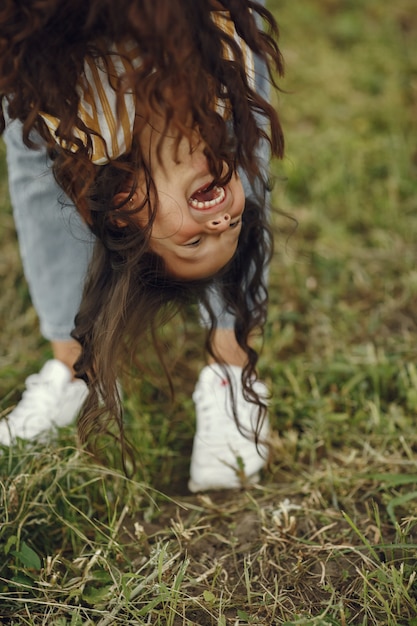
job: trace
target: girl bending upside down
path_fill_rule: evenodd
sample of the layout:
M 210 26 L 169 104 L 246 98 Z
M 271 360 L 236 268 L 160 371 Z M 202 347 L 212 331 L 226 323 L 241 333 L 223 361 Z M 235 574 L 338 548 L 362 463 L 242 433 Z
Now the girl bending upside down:
M 270 154 L 282 157 L 283 139 L 278 116 L 267 100 L 267 81 L 284 70 L 275 38 L 277 31 L 272 15 L 261 5 L 250 0 L 61 0 L 6 0 L 0 14 L 0 93 L 3 105 L 2 130 L 10 120 L 20 120 L 23 140 L 29 148 L 47 147 L 56 179 L 95 236 L 95 247 L 72 337 L 82 346 L 75 367 L 77 377 L 85 382 L 89 390 L 77 424 L 82 443 L 90 440 L 114 420 L 124 443 L 122 408 L 116 380 L 125 360 L 139 353 L 146 337 L 155 337 L 159 327 L 190 302 L 199 300 L 202 322 L 207 330 L 208 365 L 201 371 L 193 397 L 196 407 L 197 423 L 192 455 L 189 486 L 192 491 L 240 487 L 243 471 L 247 479 L 255 480 L 266 459 L 268 447 L 267 389 L 256 377 L 257 353 L 250 344 L 251 335 L 262 330 L 266 317 L 267 291 L 264 273 L 271 256 L 272 242 L 267 219 L 267 162 Z M 263 19 L 269 30 L 258 28 L 259 17 Z

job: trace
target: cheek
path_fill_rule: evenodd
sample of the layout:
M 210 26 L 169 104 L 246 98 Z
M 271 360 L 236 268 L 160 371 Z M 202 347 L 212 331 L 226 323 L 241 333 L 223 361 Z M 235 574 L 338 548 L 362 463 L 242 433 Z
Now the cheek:
M 182 229 L 184 221 L 183 213 L 179 204 L 171 197 L 159 191 L 159 200 L 155 218 L 152 230 L 152 237 L 159 238 L 165 238 L 173 236 Z
M 245 204 L 245 194 L 243 186 L 240 178 L 236 175 L 231 179 L 230 184 L 230 188 L 233 198 L 234 208 L 240 212 L 243 212 Z

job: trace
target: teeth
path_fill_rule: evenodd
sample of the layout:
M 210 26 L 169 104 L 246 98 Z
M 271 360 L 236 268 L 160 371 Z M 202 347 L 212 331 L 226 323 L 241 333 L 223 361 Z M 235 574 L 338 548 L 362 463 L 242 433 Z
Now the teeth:
M 189 199 L 189 203 L 193 208 L 200 209 L 208 209 L 215 206 L 219 204 L 224 200 L 225 196 L 225 192 L 224 188 L 220 187 L 213 187 L 217 194 L 216 198 L 208 201 L 203 201 L 192 198 Z

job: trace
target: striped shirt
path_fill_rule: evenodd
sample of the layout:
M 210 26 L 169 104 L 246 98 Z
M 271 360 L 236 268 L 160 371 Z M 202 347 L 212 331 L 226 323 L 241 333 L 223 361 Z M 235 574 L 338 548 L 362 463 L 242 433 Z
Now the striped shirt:
M 122 98 L 118 94 L 121 79 L 128 71 L 140 66 L 139 48 L 133 40 L 116 44 L 106 59 L 87 57 L 84 64 L 84 71 L 77 88 L 80 98 L 78 117 L 88 129 L 92 144 L 92 162 L 101 166 L 131 150 L 135 117 L 135 96 L 134 92 L 124 91 Z M 253 52 L 237 34 L 233 22 L 225 12 L 213 12 L 212 17 L 215 24 L 236 40 L 243 54 L 249 85 L 253 90 L 255 81 Z M 40 113 L 53 137 L 62 147 L 75 152 L 78 148 L 74 145 L 69 145 L 58 136 L 59 119 L 47 113 Z M 87 134 L 75 127 L 74 134 L 83 144 L 87 146 Z M 224 51 L 224 59 L 233 60 L 233 51 L 227 47 Z M 222 115 L 226 114 L 225 105 L 219 102 L 217 108 Z

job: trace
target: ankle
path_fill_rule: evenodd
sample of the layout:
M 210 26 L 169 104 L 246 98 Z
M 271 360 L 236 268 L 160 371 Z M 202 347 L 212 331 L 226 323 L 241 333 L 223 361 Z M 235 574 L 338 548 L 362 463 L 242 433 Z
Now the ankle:
M 81 353 L 81 346 L 77 341 L 73 340 L 69 340 L 67 341 L 52 341 L 51 344 L 54 358 L 62 363 L 70 370 L 73 381 L 75 379 L 75 375 L 74 366 Z
M 215 330 L 212 341 L 212 346 L 213 352 L 219 361 L 231 365 L 237 366 L 243 368 L 247 362 L 247 355 L 239 345 L 236 339 L 234 330 L 226 328 L 224 329 L 220 328 Z M 209 364 L 213 364 L 216 361 L 211 357 L 209 357 Z

